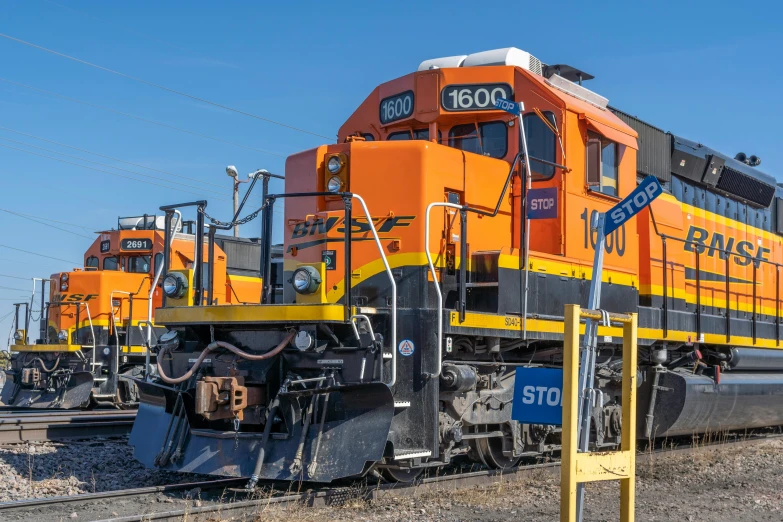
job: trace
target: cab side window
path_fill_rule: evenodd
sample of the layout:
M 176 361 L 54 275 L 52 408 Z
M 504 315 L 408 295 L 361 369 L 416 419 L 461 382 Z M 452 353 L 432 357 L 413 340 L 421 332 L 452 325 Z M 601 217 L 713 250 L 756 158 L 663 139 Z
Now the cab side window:
M 90 269 L 90 268 L 94 269 L 98 269 L 99 267 L 99 261 L 97 257 L 95 256 L 91 256 L 86 259 L 85 264 L 85 268 Z
M 148 273 L 150 270 L 150 256 L 137 256 L 128 258 L 128 272 L 135 273 Z
M 491 122 L 479 123 L 477 127 L 475 123 L 456 125 L 449 130 L 449 146 L 458 149 L 495 158 L 502 158 L 506 155 L 507 149 L 507 130 L 505 122 L 500 121 L 498 122 Z
M 617 144 L 598 134 L 590 132 L 588 135 L 586 157 L 587 161 L 586 165 L 587 179 L 587 183 L 590 190 L 596 191 L 611 196 L 618 197 L 618 161 Z
M 530 162 L 531 171 L 535 177 L 542 177 L 547 179 L 553 176 L 555 171 L 554 166 L 545 164 L 535 160 L 535 158 L 554 163 L 556 159 L 556 142 L 557 138 L 551 127 L 545 122 L 535 113 L 523 115 L 523 120 L 525 135 L 527 142 L 528 154 L 531 159 Z M 542 113 L 552 127 L 556 128 L 556 122 L 554 114 L 548 111 Z M 519 150 L 523 152 L 524 150 L 520 143 Z
M 106 257 L 103 261 L 103 270 L 118 270 L 119 265 L 117 257 Z
M 154 259 L 154 274 L 157 274 L 160 266 L 162 265 L 164 257 L 162 253 L 156 253 Z

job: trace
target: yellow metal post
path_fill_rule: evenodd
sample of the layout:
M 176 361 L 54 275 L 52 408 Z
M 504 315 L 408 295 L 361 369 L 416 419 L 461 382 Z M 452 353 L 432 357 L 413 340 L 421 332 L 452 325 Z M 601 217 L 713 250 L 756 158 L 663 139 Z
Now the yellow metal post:
M 633 522 L 634 518 L 635 494 L 635 454 L 636 432 L 637 351 L 637 328 L 638 318 L 637 314 L 631 314 L 631 322 L 623 324 L 623 359 L 622 420 L 621 451 L 629 453 L 629 477 L 621 480 L 621 499 L 620 512 L 621 522 Z
M 560 518 L 561 522 L 570 522 L 576 519 L 577 480 L 576 455 L 578 447 L 577 433 L 579 404 L 578 389 L 580 305 L 565 305 L 563 380 L 562 404 L 563 408 L 561 462 L 561 499 Z
M 600 318 L 596 311 L 583 310 L 577 305 L 566 305 L 565 310 L 562 402 L 563 406 L 561 462 L 561 522 L 576 522 L 577 483 L 620 479 L 621 493 L 620 522 L 634 522 L 635 472 L 637 357 L 637 314 L 610 314 L 612 320 L 623 323 L 622 430 L 620 451 L 578 453 L 578 411 L 580 402 L 578 382 L 580 321 L 582 317 L 593 319 Z

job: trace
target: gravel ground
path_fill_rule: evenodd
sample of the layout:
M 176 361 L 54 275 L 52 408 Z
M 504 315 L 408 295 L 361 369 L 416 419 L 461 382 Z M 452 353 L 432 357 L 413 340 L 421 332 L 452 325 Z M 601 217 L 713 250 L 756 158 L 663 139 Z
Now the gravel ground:
M 128 446 L 125 439 L 77 443 L 31 443 L 0 447 L 0 502 L 32 498 L 39 498 L 87 493 L 202 480 L 209 480 L 202 476 L 147 470 L 133 458 L 132 448 Z
M 692 454 L 657 455 L 646 461 L 638 461 L 637 472 L 636 521 L 730 522 L 783 521 L 783 440 L 771 440 L 756 445 L 734 448 L 727 446 L 703 448 Z M 304 522 L 325 520 L 351 522 L 372 520 L 393 521 L 513 521 L 548 522 L 559 520 L 559 475 L 542 473 L 540 477 L 528 477 L 491 486 L 455 489 L 445 486 L 409 496 L 390 495 L 369 504 L 358 499 L 340 508 L 308 509 L 304 508 L 272 509 L 258 517 L 257 522 L 292 520 Z M 619 482 L 590 483 L 587 488 L 585 521 L 619 521 Z
M 640 521 L 733 522 L 783 521 L 783 440 L 776 439 L 745 446 L 712 446 L 690 453 L 657 454 L 637 461 L 636 519 Z M 516 521 L 547 522 L 559 519 L 559 474 L 543 470 L 523 477 L 510 477 L 505 481 L 491 486 L 454 488 L 448 485 L 437 485 L 411 493 L 391 492 L 372 502 L 363 501 L 357 493 L 341 507 L 319 508 L 266 506 L 260 508 L 258 516 L 247 518 L 248 522 L 294 521 L 303 522 L 330 520 L 341 522 L 380 521 Z M 202 480 L 206 477 L 145 470 L 133 460 L 131 449 L 122 441 L 80 444 L 34 444 L 0 449 L 0 500 L 51 496 Z M 73 518 L 84 521 L 120 514 L 140 514 L 192 506 L 195 502 L 178 493 L 155 499 L 153 503 L 135 504 L 133 500 L 107 508 L 64 506 L 68 514 L 48 517 L 34 516 L 39 520 L 65 520 L 73 510 Z M 617 482 L 588 484 L 585 521 L 619 521 L 619 487 Z M 214 502 L 203 498 L 204 505 Z

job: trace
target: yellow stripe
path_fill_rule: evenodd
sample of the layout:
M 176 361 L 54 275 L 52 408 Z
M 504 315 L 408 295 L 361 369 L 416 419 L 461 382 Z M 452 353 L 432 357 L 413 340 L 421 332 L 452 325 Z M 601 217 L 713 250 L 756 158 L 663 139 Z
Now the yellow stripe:
M 74 352 L 82 350 L 82 346 L 69 344 L 37 344 L 33 345 L 12 345 L 11 350 L 13 352 Z
M 702 286 L 700 300 L 702 306 L 712 306 L 724 309 L 726 308 L 726 300 L 723 298 L 714 298 L 704 295 L 714 290 L 717 293 L 725 293 L 724 289 L 711 288 Z M 749 313 L 753 313 L 752 295 L 746 294 L 739 294 L 744 302 L 737 303 L 735 298 L 731 300 L 731 310 L 740 311 Z M 675 288 L 673 292 L 669 289 L 668 297 L 683 300 L 692 305 L 696 305 L 696 297 L 695 293 L 687 292 L 681 288 Z M 767 301 L 774 302 L 774 298 L 762 298 L 758 295 L 756 299 L 762 303 L 756 305 L 756 313 L 765 315 L 776 316 L 776 310 L 775 306 L 764 306 L 762 302 Z M 663 285 L 642 285 L 640 289 L 640 295 L 649 295 L 659 297 L 663 296 Z M 734 283 L 735 285 L 744 283 Z
M 761 237 L 774 243 L 780 244 L 781 237 L 751 225 L 743 223 L 738 221 L 682 202 L 682 207 L 684 211 L 702 219 L 714 221 L 715 223 L 733 228 L 742 233 L 749 233 Z
M 231 280 L 250 282 L 261 283 L 261 278 L 259 277 L 250 276 L 246 276 L 231 274 L 227 274 L 227 277 Z
M 193 306 L 185 307 L 162 308 L 157 310 L 157 318 L 159 323 L 168 325 L 185 324 L 235 323 L 306 322 L 319 321 L 344 322 L 345 308 L 341 305 L 320 304 L 314 305 L 300 304 L 298 305 L 229 305 L 198 307 Z
M 466 312 L 466 321 L 460 324 L 458 312 L 450 312 L 449 323 L 451 327 L 474 328 L 481 328 L 522 332 L 521 317 L 515 316 Z M 728 344 L 725 335 L 704 333 L 702 343 L 717 345 L 743 346 L 760 348 L 781 349 L 776 340 L 757 338 L 755 345 L 751 337 L 747 337 L 732 335 Z M 696 333 L 690 332 L 669 330 L 668 335 L 664 338 L 662 329 L 646 328 L 639 327 L 638 332 L 639 339 L 670 341 L 675 342 L 697 342 Z M 528 332 L 563 334 L 564 330 L 564 322 L 558 321 L 528 318 L 527 324 Z M 622 328 L 598 326 L 598 336 L 622 337 L 623 333 Z M 580 324 L 580 334 L 584 334 L 585 324 Z

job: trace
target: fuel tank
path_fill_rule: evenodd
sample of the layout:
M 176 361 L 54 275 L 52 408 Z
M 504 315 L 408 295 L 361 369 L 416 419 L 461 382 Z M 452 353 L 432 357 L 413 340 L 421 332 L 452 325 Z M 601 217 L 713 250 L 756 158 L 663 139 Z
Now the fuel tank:
M 663 373 L 660 377 L 659 386 L 653 410 L 652 437 L 656 438 L 783 425 L 783 373 L 741 372 L 724 372 L 718 385 L 712 377 L 677 370 Z M 644 423 L 649 407 L 653 377 L 651 371 L 639 391 L 638 407 L 640 424 Z M 639 436 L 644 437 L 644 430 L 640 425 Z

